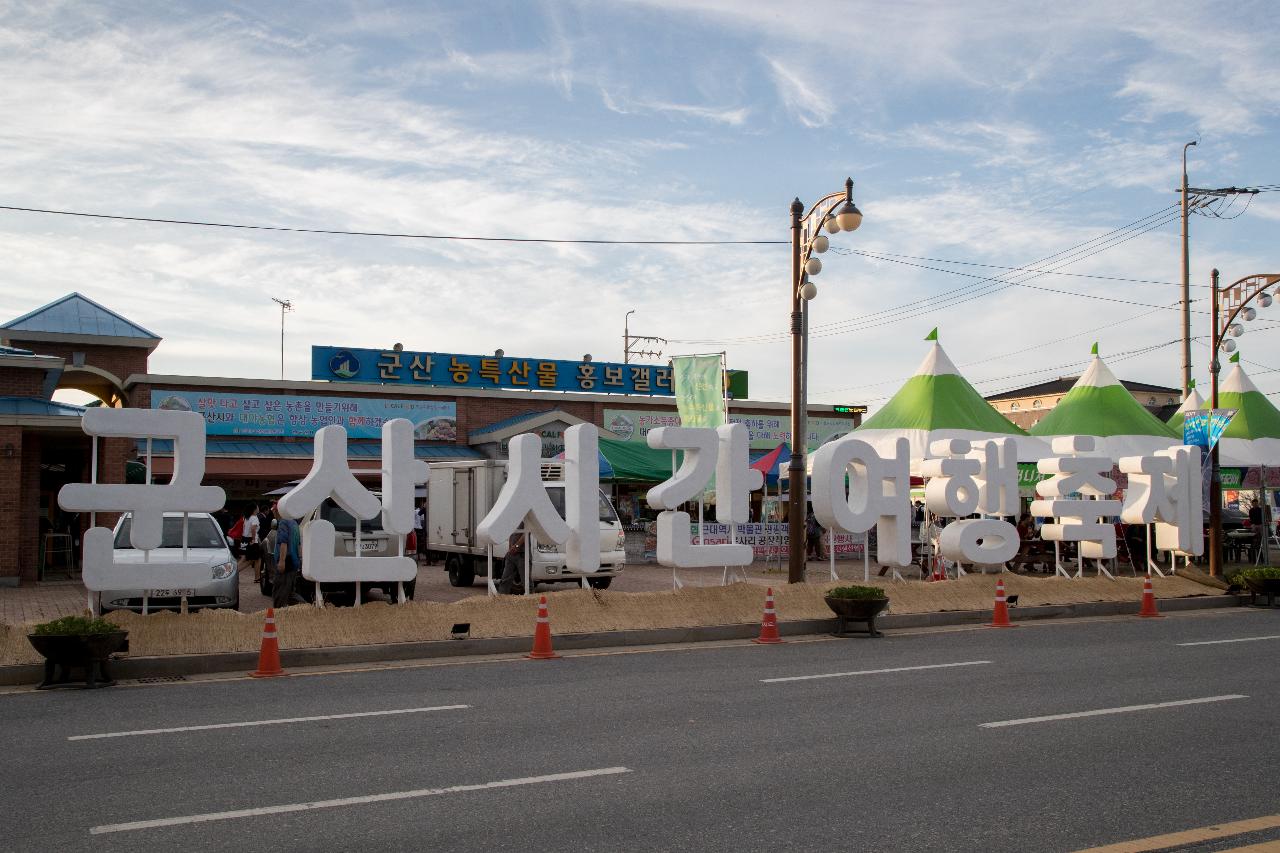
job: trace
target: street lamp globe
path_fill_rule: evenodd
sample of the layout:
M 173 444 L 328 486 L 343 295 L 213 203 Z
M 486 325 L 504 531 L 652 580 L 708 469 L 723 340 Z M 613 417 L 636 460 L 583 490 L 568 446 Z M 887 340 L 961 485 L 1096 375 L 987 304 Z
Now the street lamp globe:
M 1233 353 L 1236 349 L 1236 343 L 1232 340 L 1228 339 L 1223 341 L 1222 346 L 1222 350 L 1228 354 Z
M 823 264 L 819 258 L 813 257 L 805 263 L 805 271 L 811 276 L 817 275 L 821 272 Z
M 817 253 L 825 253 L 829 248 L 829 238 L 825 235 L 818 235 L 813 238 L 812 245 L 813 251 Z
M 1256 317 L 1256 310 L 1251 306 L 1243 309 L 1241 313 L 1242 316 L 1245 321 L 1253 321 Z
M 815 283 L 806 281 L 800 289 L 800 295 L 804 300 L 809 301 L 815 298 L 817 294 L 817 289 Z
M 1271 306 L 1273 299 L 1271 295 L 1266 293 L 1264 293 L 1259 296 L 1258 300 L 1261 307 L 1266 308 Z
M 832 215 L 828 215 L 824 222 L 827 231 L 831 234 L 840 233 L 841 227 L 836 217 Z
M 1239 337 L 1244 333 L 1244 329 L 1242 325 L 1238 323 L 1232 323 L 1228 330 L 1229 334 L 1233 337 Z
M 858 208 L 851 202 L 846 201 L 839 209 L 835 218 L 841 230 L 846 231 L 855 231 L 860 226 L 862 219 L 862 215 Z

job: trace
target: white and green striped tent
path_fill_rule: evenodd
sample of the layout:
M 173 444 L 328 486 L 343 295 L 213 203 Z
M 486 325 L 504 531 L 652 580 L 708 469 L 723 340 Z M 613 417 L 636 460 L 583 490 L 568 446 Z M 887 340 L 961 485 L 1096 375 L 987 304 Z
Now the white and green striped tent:
M 929 446 L 934 441 L 950 439 L 977 441 L 998 438 L 1013 438 L 1018 446 L 1019 461 L 1034 461 L 1047 453 L 1048 449 L 1042 442 L 1029 439 L 1026 433 L 997 412 L 959 372 L 936 340 L 916 372 L 889 401 L 849 435 L 867 442 L 883 454 L 893 454 L 898 437 L 909 439 L 912 474 L 919 474 L 920 462 L 929 457 Z
M 1124 456 L 1143 455 L 1182 443 L 1180 434 L 1146 410 L 1119 381 L 1097 354 L 1085 372 L 1059 403 L 1031 428 L 1030 434 L 1046 441 L 1058 436 L 1094 436 L 1097 451 L 1116 460 Z
M 1251 467 L 1256 466 L 1280 467 L 1280 410 L 1256 387 L 1237 361 L 1219 387 L 1219 408 L 1237 410 L 1220 441 L 1220 463 L 1225 466 Z
M 1167 421 L 1168 425 L 1181 437 L 1186 414 L 1192 411 L 1204 409 L 1206 405 L 1204 399 L 1193 386 L 1191 392 L 1176 412 Z

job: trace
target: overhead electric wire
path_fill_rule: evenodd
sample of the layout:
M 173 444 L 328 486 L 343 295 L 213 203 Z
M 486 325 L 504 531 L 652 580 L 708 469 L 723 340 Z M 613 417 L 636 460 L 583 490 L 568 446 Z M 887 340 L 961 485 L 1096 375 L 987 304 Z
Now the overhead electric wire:
M 0 210 L 105 220 L 259 231 L 316 234 L 344 236 L 479 242 L 554 244 L 641 245 L 787 245 L 788 240 L 638 240 L 500 237 L 345 230 L 230 223 L 194 220 L 93 213 L 77 211 L 0 205 Z
M 961 363 L 957 367 L 969 367 L 1004 358 L 1008 358 L 1091 334 L 1098 331 L 1131 322 L 1146 316 L 1148 312 L 1143 312 L 1138 314 L 1130 316 L 1099 326 L 1088 329 L 1056 339 L 1038 343 L 1012 351 L 987 357 L 973 361 Z M 820 390 L 814 392 L 815 396 L 848 391 L 905 381 L 911 376 L 904 376 L 874 383 Z
M 1046 270 L 1029 267 L 1014 267 L 968 261 L 907 255 L 896 253 L 861 250 L 832 246 L 830 250 L 839 254 L 854 254 L 876 259 L 888 260 L 897 258 L 965 266 L 999 269 L 1014 272 L 1042 273 L 1070 277 L 1143 284 L 1148 284 L 1181 287 L 1181 283 L 1154 280 L 1065 272 L 1054 270 Z M 1210 285 L 1191 284 L 1192 287 L 1210 288 Z
M 933 268 L 885 258 L 894 262 L 978 279 L 971 284 L 922 299 L 863 315 L 812 327 L 810 337 L 823 337 L 874 328 L 907 319 L 896 315 L 904 309 L 916 308 L 915 317 L 926 311 L 951 307 L 1016 286 L 1047 290 L 1090 298 L 1117 301 L 1113 298 L 1068 292 L 1024 284 L 1030 280 L 1054 272 L 1046 270 L 1026 274 L 1021 280 L 1012 281 L 1003 276 L 982 277 L 951 270 Z M 1034 262 L 1040 264 L 1051 258 L 1061 258 L 1056 269 L 1095 255 L 1163 226 L 1181 216 L 1174 204 L 1162 209 L 1118 228 L 1072 246 Z M 778 342 L 787 338 L 787 331 L 725 339 L 670 339 L 675 343 L 761 344 Z M 895 316 L 885 322 L 878 319 L 891 314 Z M 985 290 L 982 284 L 991 284 Z M 1149 307 L 1144 303 L 1133 304 Z

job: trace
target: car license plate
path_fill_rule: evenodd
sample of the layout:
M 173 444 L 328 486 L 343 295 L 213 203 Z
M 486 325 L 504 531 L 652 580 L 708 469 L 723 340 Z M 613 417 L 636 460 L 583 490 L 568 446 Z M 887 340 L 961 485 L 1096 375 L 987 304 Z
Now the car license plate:
M 151 589 L 145 591 L 147 597 L 154 598 L 170 598 L 193 597 L 196 590 L 188 588 L 186 589 Z
M 380 544 L 377 540 L 361 540 L 360 547 L 361 552 L 373 552 L 379 550 Z

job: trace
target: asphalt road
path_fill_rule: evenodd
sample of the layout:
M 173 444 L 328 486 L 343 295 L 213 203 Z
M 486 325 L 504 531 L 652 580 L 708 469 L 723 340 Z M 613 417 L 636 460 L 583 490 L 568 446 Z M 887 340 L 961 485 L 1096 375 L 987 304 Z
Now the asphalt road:
M 1279 813 L 1280 612 L 1242 609 L 1141 620 L 1132 618 L 1031 625 L 1011 630 L 973 629 L 892 633 L 884 639 L 818 639 L 775 646 L 736 644 L 575 655 L 558 661 L 494 660 L 439 663 L 258 681 L 245 679 L 0 695 L 6 778 L 0 787 L 1 843 L 9 850 L 557 850 L 757 850 L 1064 851 Z M 87 736 L 300 717 L 326 719 L 104 737 Z M 1189 700 L 1210 701 L 1047 720 L 1033 718 Z M 1277 828 L 1243 837 L 1250 842 L 1280 839 Z

